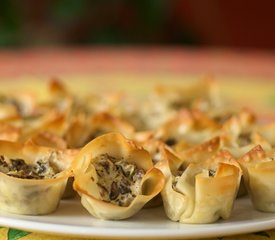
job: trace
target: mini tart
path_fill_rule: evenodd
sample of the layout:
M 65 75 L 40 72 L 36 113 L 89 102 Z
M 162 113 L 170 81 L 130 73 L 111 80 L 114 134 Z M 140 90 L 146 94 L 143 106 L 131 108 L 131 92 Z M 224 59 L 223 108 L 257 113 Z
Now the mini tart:
M 194 84 L 193 83 L 184 85 L 159 85 L 155 87 L 154 92 L 149 96 L 149 102 L 147 98 L 142 105 L 140 113 L 142 117 L 145 126 L 142 130 L 156 129 L 160 127 L 164 124 L 172 119 L 176 116 L 178 112 L 184 109 L 189 109 L 204 112 L 208 112 L 210 109 L 215 108 L 221 105 L 220 98 L 217 89 L 217 85 L 214 79 L 206 78 L 201 81 L 199 81 Z
M 101 112 L 95 114 L 91 116 L 87 116 L 86 114 L 78 114 L 75 116 L 71 116 L 67 118 L 69 119 L 64 119 L 64 123 L 67 123 L 67 126 L 63 133 L 63 137 L 67 143 L 69 148 L 80 148 L 84 146 L 89 142 L 95 138 L 101 135 L 111 132 L 119 132 L 129 138 L 133 137 L 134 133 L 134 128 L 132 125 L 116 116 L 106 112 Z
M 160 85 L 156 87 L 154 93 L 155 97 L 159 102 L 161 104 L 165 106 L 170 109 L 177 110 L 184 108 L 188 108 L 206 111 L 209 109 L 221 104 L 220 97 L 217 90 L 217 83 L 211 78 L 208 77 L 197 82 L 187 85 L 176 86 Z
M 74 97 L 58 79 L 54 78 L 53 77 L 49 83 L 46 95 L 47 95 L 46 101 L 41 102 L 37 107 L 39 109 L 37 109 L 40 113 L 45 114 L 50 111 L 55 111 L 59 113 L 65 113 L 71 110 L 72 107 L 74 102 Z
M 157 130 L 155 134 L 155 138 L 161 140 L 171 147 L 175 149 L 179 148 L 182 149 L 186 149 L 191 147 L 202 143 L 212 138 L 217 135 L 218 125 L 203 113 L 195 110 L 190 111 L 186 110 L 182 110 L 172 119 L 164 124 Z
M 257 131 L 256 126 L 256 118 L 252 113 L 247 110 L 242 110 L 240 113 L 230 118 L 224 125 L 221 134 L 221 148 L 228 150 L 236 158 L 240 158 L 254 147 L 260 144 L 265 150 L 271 149 L 271 146 L 267 139 L 266 139 Z
M 242 157 L 243 156 L 257 145 L 261 145 L 265 150 L 267 150 L 271 149 L 271 146 L 269 142 L 257 132 L 250 132 L 252 133 L 247 133 L 241 134 L 236 138 L 232 138 L 228 136 L 223 135 L 222 137 L 221 135 L 221 148 L 227 150 L 237 159 Z M 240 141 L 245 141 L 245 144 L 239 144 Z
M 275 167 L 275 149 L 265 152 L 260 145 L 255 147 L 241 158 L 239 162 L 243 170 L 245 183 L 248 190 L 249 195 L 255 208 L 255 209 L 266 212 L 275 212 L 275 189 L 274 185 Z
M 92 215 L 98 218 L 115 220 L 129 218 L 139 211 L 142 207 L 160 192 L 164 184 L 164 176 L 158 169 L 154 167 L 149 153 L 136 145 L 133 141 L 128 140 L 118 133 L 109 133 L 96 138 L 85 146 L 80 152 L 74 161 L 73 170 L 75 178 L 74 185 L 74 189 L 78 192 L 81 197 L 81 203 Z
M 86 139 L 86 143 L 88 140 L 88 142 L 101 135 L 112 132 L 118 132 L 131 139 L 134 135 L 134 128 L 131 124 L 126 121 L 123 120 L 116 116 L 106 112 L 102 112 L 96 114 L 92 116 L 90 122 L 89 121 L 90 130 L 88 138 Z
M 250 142 L 250 135 L 253 131 L 255 127 L 256 121 L 256 116 L 251 112 L 245 109 L 244 109 L 240 111 L 241 112 L 235 114 L 223 124 L 221 132 L 221 135 L 225 135 L 228 138 L 233 141 L 235 141 L 235 146 L 241 147 L 249 144 Z
M 236 148 L 230 149 L 224 146 L 223 138 L 219 136 L 210 140 L 186 150 L 176 149 L 177 150 L 177 154 L 184 160 L 183 165 L 186 166 L 190 163 L 193 163 L 198 164 L 203 162 L 209 159 L 209 158 L 214 159 L 219 159 L 221 162 L 221 158 L 218 158 L 220 152 L 227 152 L 229 151 L 231 155 L 235 156 L 236 152 L 239 153 L 236 155 L 241 155 L 241 151 L 244 153 L 250 149 L 248 148 L 244 148 L 240 149 Z M 241 181 L 238 194 L 237 196 L 240 197 L 247 194 L 247 192 L 242 178 Z M 229 160 L 229 155 L 226 159 L 228 158 Z
M 68 114 L 54 112 L 50 112 L 49 116 L 45 115 L 32 122 L 30 122 L 29 127 L 26 127 L 23 132 L 20 141 L 23 142 L 30 140 L 38 143 L 42 143 L 43 146 L 50 146 L 56 144 L 58 148 L 64 148 L 65 144 L 69 148 L 78 148 L 84 146 L 86 140 L 89 135 L 89 125 L 88 118 L 83 114 L 78 114 L 74 116 L 71 116 Z
M 0 209 L 12 213 L 30 215 L 39 215 L 51 213 L 58 207 L 59 201 L 64 191 L 68 178 L 71 174 L 70 164 L 74 155 L 69 152 L 55 150 L 48 148 L 40 147 L 30 144 L 22 144 L 3 141 L 0 141 Z
M 68 123 L 66 122 L 66 118 L 64 114 L 59 113 L 55 111 L 50 111 L 46 114 L 37 116 L 29 119 L 25 119 L 23 123 L 22 132 L 19 140 L 20 142 L 24 142 L 33 137 L 41 133 L 45 132 L 49 132 L 55 135 L 62 137 L 68 128 Z
M 88 121 L 89 112 L 84 106 L 80 100 L 66 89 L 64 85 L 57 79 L 52 79 L 49 85 L 48 97 L 48 101 L 44 102 L 39 105 L 39 109 L 42 116 L 35 124 L 30 124 L 28 131 L 26 131 L 23 141 L 25 141 L 34 136 L 45 133 L 46 132 L 61 138 L 65 140 L 69 148 L 75 148 L 83 146 L 85 140 L 87 136 L 89 131 Z
M 178 221 L 182 223 L 212 223 L 216 221 L 220 218 L 226 219 L 230 217 L 234 202 L 239 186 L 241 174 L 240 168 L 231 163 L 233 158 L 229 153 L 217 155 L 217 157 L 211 160 L 198 164 L 191 163 L 185 169 L 183 162 L 172 150 L 165 146 L 161 149 L 162 161 L 156 166 L 162 171 L 166 178 L 166 183 L 161 193 L 166 214 L 172 221 Z

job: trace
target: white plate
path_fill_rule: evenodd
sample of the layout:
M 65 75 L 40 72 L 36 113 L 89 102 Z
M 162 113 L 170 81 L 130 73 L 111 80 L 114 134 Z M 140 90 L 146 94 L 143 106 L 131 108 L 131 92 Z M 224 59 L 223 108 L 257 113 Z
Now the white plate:
M 166 217 L 163 208 L 159 207 L 154 209 L 145 209 L 131 219 L 120 221 L 108 221 L 96 219 L 89 215 L 81 205 L 79 199 L 67 200 L 62 200 L 60 206 L 56 212 L 52 214 L 44 216 L 24 216 L 0 212 L 0 225 L 29 231 L 50 233 L 55 234 L 60 234 L 91 237 L 121 237 L 133 238 L 135 237 L 174 238 L 178 237 L 183 238 L 198 238 L 215 237 L 259 231 L 275 228 L 275 213 L 266 213 L 254 211 L 248 198 L 237 199 L 232 215 L 228 221 L 221 220 L 216 223 L 210 224 L 182 224 L 170 221 Z

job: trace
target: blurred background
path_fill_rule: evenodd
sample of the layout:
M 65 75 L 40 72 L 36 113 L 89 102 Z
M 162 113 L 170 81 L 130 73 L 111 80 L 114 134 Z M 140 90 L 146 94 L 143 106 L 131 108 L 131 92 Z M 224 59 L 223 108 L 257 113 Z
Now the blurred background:
M 275 80 L 275 32 L 274 28 L 275 18 L 275 0 L 266 0 L 261 4 L 257 1 L 227 1 L 213 0 L 209 1 L 193 0 L 38 0 L 1 0 L 0 9 L 0 76 L 57 76 L 77 74 L 81 75 L 98 73 L 102 74 L 109 73 L 113 79 L 115 73 L 152 73 L 159 76 L 165 73 L 170 76 L 174 73 L 180 76 L 188 74 L 198 75 L 205 74 L 241 76 L 264 77 Z
M 134 0 L 130 1 L 122 0 L 96 0 L 92 1 L 86 0 L 26 0 L 22 1 L 14 0 L 1 0 L 0 15 L 0 47 L 5 48 L 43 46 L 74 46 L 107 45 L 146 45 L 208 47 L 270 49 L 275 50 L 275 32 L 274 28 L 275 18 L 275 1 L 267 0 L 260 4 L 256 1 L 224 1 L 214 0 L 210 1 L 190 0 Z

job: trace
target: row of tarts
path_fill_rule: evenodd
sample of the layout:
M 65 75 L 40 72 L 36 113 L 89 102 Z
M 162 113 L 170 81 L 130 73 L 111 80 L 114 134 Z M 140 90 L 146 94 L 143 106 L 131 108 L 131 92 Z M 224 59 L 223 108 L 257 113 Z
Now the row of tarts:
M 118 93 L 104 93 L 79 96 L 70 92 L 57 80 L 51 81 L 46 91 L 47 97 L 41 101 L 32 93 L 20 91 L 0 95 L 0 209 L 11 213 L 33 215 L 51 214 L 58 206 L 61 198 L 73 197 L 76 191 L 81 196 L 81 203 L 93 217 L 117 220 L 131 217 L 143 208 L 155 207 L 162 204 L 169 219 L 183 223 L 212 223 L 221 218 L 225 219 L 229 218 L 236 198 L 248 194 L 256 210 L 275 213 L 275 122 L 260 122 L 255 113 L 247 109 L 240 109 L 224 102 L 220 99 L 217 83 L 209 78 L 189 85 L 167 86 L 158 86 L 148 94 L 140 97 Z

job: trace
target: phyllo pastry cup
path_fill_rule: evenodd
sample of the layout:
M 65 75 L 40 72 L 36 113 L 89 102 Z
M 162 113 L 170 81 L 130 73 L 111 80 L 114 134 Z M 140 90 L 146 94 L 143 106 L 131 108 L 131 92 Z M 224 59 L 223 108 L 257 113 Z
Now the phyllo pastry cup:
M 275 212 L 275 186 L 274 182 L 275 170 L 275 149 L 265 152 L 262 147 L 258 145 L 241 158 L 239 161 L 244 173 L 244 178 L 247 189 L 252 202 L 255 209 L 266 212 Z
M 11 213 L 31 215 L 39 215 L 51 213 L 58 207 L 59 201 L 64 191 L 68 178 L 71 174 L 70 163 L 72 160 L 72 155 L 63 151 L 59 151 L 48 148 L 40 147 L 29 144 L 23 144 L 1 141 L 0 142 L 0 209 Z
M 20 128 L 13 126 L 10 124 L 4 122 L 0 122 L 0 140 L 15 142 L 19 139 L 20 133 Z
M 96 114 L 91 117 L 90 126 L 91 126 L 90 133 L 90 140 L 104 134 L 112 132 L 118 132 L 127 137 L 128 138 L 133 138 L 135 130 L 133 126 L 128 122 L 112 114 L 106 112 L 102 112 Z
M 231 213 L 240 182 L 241 172 L 239 167 L 232 163 L 233 159 L 229 153 L 220 153 L 214 158 L 198 164 L 191 163 L 185 168 L 183 162 L 172 150 L 165 146 L 161 149 L 162 161 L 157 164 L 157 166 L 164 174 L 166 178 L 166 182 L 161 194 L 163 199 L 163 203 L 166 214 L 172 221 L 178 221 L 182 223 L 211 223 L 216 221 L 220 218 L 226 219 L 229 218 Z
M 184 108 L 195 109 L 205 111 L 218 106 L 222 103 L 221 102 L 218 86 L 216 81 L 211 77 L 206 76 L 201 81 L 193 82 L 189 84 L 183 85 L 160 85 L 156 86 L 153 96 L 159 103 L 171 109 L 178 110 Z
M 162 190 L 164 183 L 164 177 L 160 170 L 154 167 L 149 153 L 142 148 L 138 147 L 134 142 L 127 139 L 118 133 L 109 133 L 96 138 L 85 146 L 80 152 L 74 161 L 73 170 L 75 178 L 74 187 L 81 197 L 81 203 L 92 215 L 98 218 L 115 220 L 129 218 L 139 211 L 142 207 Z
M 241 155 L 242 151 L 245 154 L 244 149 L 232 148 L 228 148 L 225 144 L 224 138 L 219 136 L 218 137 L 214 137 L 214 138 L 201 144 L 189 149 L 185 150 L 176 149 L 178 154 L 183 161 L 183 165 L 186 166 L 190 163 L 199 163 L 205 161 L 210 158 L 212 159 L 216 159 L 217 161 L 217 156 L 221 155 L 220 154 L 219 152 L 228 152 L 234 157 Z M 240 197 L 246 194 L 247 194 L 246 188 L 244 182 L 242 177 L 237 197 Z M 239 167 L 240 167 L 238 164 L 234 164 Z M 249 148 L 245 148 L 248 150 L 249 152 Z M 236 159 L 235 162 L 236 163 Z
M 166 143 L 166 144 L 174 149 L 187 149 L 204 142 L 218 135 L 217 131 L 219 126 L 215 122 L 209 118 L 203 113 L 199 111 L 195 110 L 188 110 L 184 109 L 184 110 L 179 111 L 175 117 L 165 123 L 155 131 L 155 138 L 156 138 Z
M 226 121 L 223 126 L 221 132 L 221 148 L 229 151 L 236 159 L 240 158 L 254 147 L 260 145 L 266 150 L 271 149 L 271 145 L 265 137 L 261 135 L 257 128 L 256 115 L 246 109 L 243 110 L 236 114 Z

